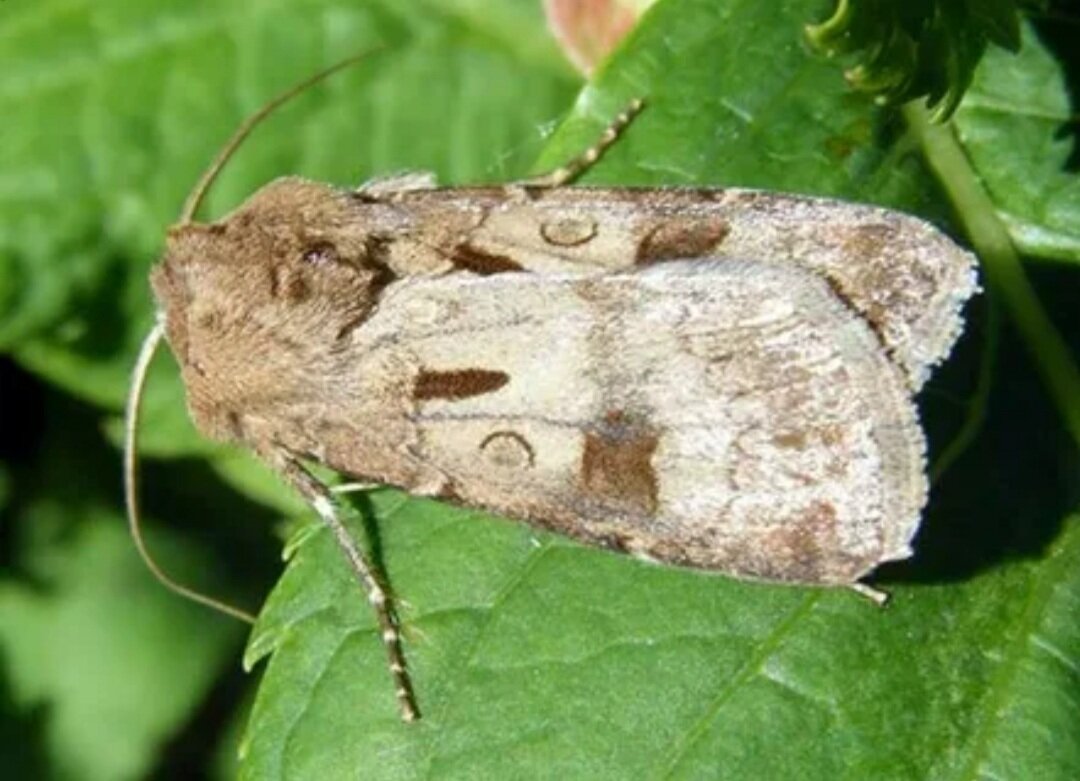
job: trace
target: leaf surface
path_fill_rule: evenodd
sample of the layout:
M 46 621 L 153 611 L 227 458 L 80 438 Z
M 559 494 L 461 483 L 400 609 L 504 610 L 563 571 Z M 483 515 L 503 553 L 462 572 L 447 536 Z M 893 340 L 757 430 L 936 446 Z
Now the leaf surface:
M 307 526 L 294 542 L 288 570 L 267 604 L 249 646 L 248 663 L 272 653 L 249 727 L 243 765 L 245 778 L 748 778 L 1023 778 L 1034 767 L 1046 778 L 1071 778 L 1079 766 L 1080 640 L 1069 618 L 1079 597 L 1080 524 L 1047 500 L 1075 478 L 1054 477 L 1034 468 L 1016 471 L 994 459 L 995 449 L 1034 446 L 1029 426 L 1054 417 L 1026 386 L 993 391 L 998 404 L 1030 408 L 1021 427 L 998 418 L 938 485 L 914 562 L 885 569 L 878 583 L 894 594 L 883 612 L 848 592 L 751 585 L 712 575 L 654 566 L 576 545 L 523 526 L 382 490 L 361 499 L 350 525 L 359 540 L 371 537 L 402 606 L 408 656 L 425 719 L 414 725 L 400 724 L 373 619 L 330 536 L 318 526 Z M 658 4 L 579 97 L 570 117 L 553 136 L 534 170 L 548 170 L 584 148 L 632 97 L 645 97 L 649 108 L 584 181 L 629 184 L 729 184 L 833 195 L 899 207 L 945 223 L 950 207 L 893 115 L 848 92 L 831 64 L 808 57 L 798 38 L 811 3 L 760 4 L 672 0 Z M 924 413 L 937 442 L 957 429 L 980 350 L 974 333 L 924 396 Z M 1009 371 L 1023 371 L 1013 348 L 1003 360 Z
M 1018 250 L 1027 255 L 1062 261 L 1080 261 L 1080 176 L 1075 165 L 1068 162 L 1077 154 L 1076 115 L 1070 103 L 1064 72 L 1027 24 L 1023 28 L 1024 46 L 1016 56 L 991 48 L 975 74 L 974 81 L 954 119 L 958 135 Z
M 1075 515 L 1077 459 L 1010 331 L 993 365 L 984 363 L 985 301 L 976 301 L 969 333 L 920 399 L 936 451 L 968 421 L 975 436 L 938 482 L 913 561 L 882 570 L 876 583 L 894 595 L 884 612 L 849 593 L 752 585 L 590 550 L 517 524 L 382 490 L 357 499 L 350 526 L 384 564 L 401 606 L 407 653 L 425 719 L 413 726 L 400 725 L 372 615 L 329 536 L 304 512 L 288 564 L 251 637 L 247 662 L 270 656 L 243 744 L 244 778 L 586 778 L 1071 779 L 1080 776 L 1079 522 Z M 296 79 L 357 51 L 381 46 L 366 63 L 305 95 L 258 131 L 222 176 L 202 214 L 220 216 L 278 174 L 300 174 L 345 185 L 402 169 L 431 168 L 447 183 L 503 181 L 556 166 L 584 148 L 631 98 L 645 97 L 648 108 L 584 181 L 614 184 L 746 186 L 835 196 L 907 209 L 955 232 L 956 209 L 919 155 L 899 115 L 849 91 L 836 64 L 810 56 L 801 31 L 829 9 L 812 1 L 660 0 L 573 102 L 578 83 L 549 40 L 533 0 L 302 0 L 37 2 L 0 2 L 0 108 L 10 120 L 0 128 L 0 346 L 42 378 L 116 421 L 137 343 L 153 314 L 145 276 L 189 188 L 239 120 Z M 18 550 L 18 571 L 0 581 L 1 705 L 18 711 L 14 744 L 43 750 L 45 765 L 79 777 L 133 777 L 146 772 L 165 736 L 181 728 L 207 690 L 228 641 L 214 617 L 201 619 L 147 581 L 122 535 L 114 496 L 49 504 L 7 469 L 6 517 L 31 530 L 54 522 L 73 530 L 49 566 Z M 1018 58 L 991 49 L 955 119 L 964 148 L 1017 246 L 1039 258 L 1076 260 L 1075 176 L 1062 168 L 1070 152 L 1060 124 L 1072 114 L 1060 64 L 1026 28 Z M 193 501 L 150 505 L 225 536 L 246 517 L 297 514 L 297 503 L 250 459 L 201 440 L 186 419 L 175 363 L 163 357 L 150 378 L 145 450 L 174 460 L 146 483 Z M 1080 328 L 1067 277 L 1047 263 L 1034 280 L 1073 351 Z M 206 577 L 220 563 L 196 545 L 168 557 L 175 530 L 157 540 L 168 561 Z M 216 479 L 182 458 L 207 458 L 218 474 L 261 505 L 226 502 Z M 64 487 L 89 469 L 60 465 L 48 488 Z M 1012 3 L 996 2 L 987 20 L 1003 20 Z M 115 720 L 100 719 L 102 703 L 118 703 Z M 75 416 L 61 410 L 56 426 L 69 429 Z M 107 461 L 99 443 L 85 458 Z M 239 571 L 250 552 L 237 546 Z

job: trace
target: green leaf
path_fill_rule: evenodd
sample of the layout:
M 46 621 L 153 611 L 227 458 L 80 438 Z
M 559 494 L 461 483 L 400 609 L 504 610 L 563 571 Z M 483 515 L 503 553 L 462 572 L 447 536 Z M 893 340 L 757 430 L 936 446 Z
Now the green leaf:
M 1072 620 L 1080 594 L 1080 518 L 1062 518 L 1060 497 L 1073 490 L 1076 469 L 1057 482 L 1039 464 L 1076 455 L 1037 433 L 1057 424 L 1013 346 L 997 363 L 999 375 L 1015 378 L 991 393 L 995 404 L 1025 415 L 992 415 L 987 433 L 955 463 L 937 488 L 913 564 L 891 567 L 880 576 L 894 601 L 882 612 L 848 592 L 749 585 L 715 575 L 654 566 L 577 545 L 523 526 L 385 490 L 368 494 L 348 521 L 356 539 L 369 539 L 400 601 L 408 658 L 424 718 L 413 726 L 400 723 L 373 617 L 330 535 L 313 521 L 294 537 L 288 569 L 268 601 L 249 644 L 248 665 L 270 654 L 243 748 L 243 778 L 748 778 L 1073 778 L 1080 770 L 1080 637 Z M 648 108 L 585 181 L 630 184 L 734 184 L 833 195 L 886 204 L 941 220 L 951 207 L 891 113 L 848 91 L 827 63 L 808 57 L 798 43 L 799 23 L 813 10 L 809 2 L 762 4 L 667 0 L 655 6 L 580 98 L 541 156 L 537 171 L 557 165 L 585 147 L 632 97 L 646 97 Z M 972 340 L 924 396 L 924 407 L 936 441 L 958 428 L 978 341 Z M 1026 469 L 998 460 L 998 452 L 1025 452 Z
M 1018 628 L 991 683 L 991 698 L 976 736 L 978 753 L 968 767 L 990 778 L 1065 778 L 1080 773 L 1080 751 L 1076 718 L 1080 711 L 1080 669 L 1076 663 L 1080 653 L 1080 629 L 1074 619 L 1080 609 L 1080 517 L 1067 518 L 1065 532 L 1048 552 L 1042 566 L 1043 572 L 1030 590 L 1023 612 L 1018 615 Z M 1066 726 L 1066 745 L 1059 743 L 1060 727 Z
M 991 49 L 977 70 L 971 87 L 953 119 L 959 138 L 1017 249 L 1025 254 L 1050 259 L 1080 261 L 1080 176 L 1066 166 L 1076 142 L 1075 134 L 1065 132 L 1078 121 L 1071 105 L 1063 71 L 1028 24 L 1023 27 L 1023 46 L 1016 55 Z
M 857 63 L 846 71 L 846 77 L 854 87 L 893 103 L 924 97 L 938 120 L 948 118 L 958 106 L 989 41 L 1015 52 L 1020 43 L 1018 0 L 982 0 L 972 3 L 959 3 L 952 0 L 838 0 L 833 15 L 823 23 L 807 26 L 807 37 L 817 50 L 830 55 L 858 52 Z
M 245 745 L 244 778 L 546 777 L 553 772 L 587 778 L 709 777 L 724 769 L 726 777 L 896 778 L 970 777 L 999 768 L 1041 767 L 1040 778 L 1069 778 L 1080 763 L 1073 718 L 1080 701 L 1075 671 L 1080 639 L 1072 619 L 1080 590 L 1080 519 L 1073 519 L 1046 562 L 1012 566 L 961 585 L 893 587 L 894 602 L 884 613 L 852 594 L 746 585 L 715 576 L 656 567 L 576 546 L 517 526 L 383 491 L 371 497 L 395 590 L 411 604 L 404 610 L 410 663 L 426 713 L 417 725 L 400 724 L 374 623 L 330 536 L 319 528 L 302 544 L 262 618 L 251 645 L 253 656 L 273 650 Z
M 961 134 L 931 121 L 926 111 L 911 103 L 902 109 L 913 136 L 917 139 L 948 195 L 981 260 L 988 288 L 1004 305 L 1033 357 L 1034 365 L 1053 400 L 1074 442 L 1080 446 L 1080 370 L 1075 351 L 1055 326 L 1053 317 L 1046 311 L 1023 268 L 1018 250 L 1022 245 L 1009 230 L 1012 216 L 1001 208 L 1002 194 L 999 177 L 987 169 L 1009 157 L 1017 146 L 1032 140 L 1046 148 L 1050 143 L 1019 123 L 1007 119 L 1001 122 L 1002 132 L 991 132 L 999 146 L 991 151 L 984 138 L 975 141 L 970 151 L 961 146 Z M 1028 214 L 1042 214 L 1044 201 L 1050 200 L 1061 210 L 1046 216 L 1059 222 L 1064 212 L 1076 213 L 1076 177 L 1063 173 L 1064 159 L 1059 156 L 1048 165 L 1028 171 L 1029 181 L 1043 179 L 1042 183 L 1022 188 L 1034 202 L 1021 204 L 1021 199 L 1006 197 L 1008 203 Z M 1051 76 L 1050 87 L 1064 93 L 1063 80 L 1049 67 L 1045 53 L 1036 52 L 1025 57 L 1032 70 Z M 1021 188 L 1012 162 L 1001 165 L 1014 173 L 1013 187 Z M 977 158 L 981 160 L 983 176 L 971 162 Z M 1058 247 L 1067 256 L 1072 251 L 1059 240 Z M 1027 49 L 1039 49 L 1030 37 Z M 1040 249 L 1047 249 L 1047 242 L 1040 242 Z M 1046 122 L 1042 130 L 1050 132 Z
M 161 748 L 185 726 L 237 653 L 243 628 L 175 597 L 154 580 L 139 559 L 128 535 L 117 497 L 119 461 L 94 428 L 94 413 L 51 393 L 43 400 L 46 425 L 31 453 L 12 459 L 9 503 L 0 513 L 5 568 L 0 573 L 0 727 L 23 724 L 23 734 L 10 739 L 16 751 L 4 751 L 6 777 L 93 780 L 142 779 L 159 763 Z M 148 545 L 164 568 L 182 580 L 218 593 L 240 590 L 206 543 L 162 530 L 149 519 Z M 168 506 L 184 518 L 193 504 L 173 494 Z M 154 484 L 146 494 L 152 508 L 160 506 L 161 484 Z M 31 403 L 28 393 L 16 393 L 4 401 Z M 24 413 L 5 407 L 5 424 Z M 0 748 L 7 749 L 7 729 L 0 729 Z M 230 569 L 240 574 L 246 567 L 233 565 Z
M 407 656 L 425 719 L 400 725 L 373 618 L 331 538 L 308 514 L 289 547 L 292 557 L 251 638 L 247 662 L 271 654 L 247 730 L 241 772 L 245 778 L 427 777 L 1074 778 L 1080 775 L 1080 644 L 1074 619 L 1080 594 L 1080 520 L 1072 515 L 1078 461 L 1010 331 L 989 372 L 981 437 L 960 420 L 977 371 L 981 305 L 974 304 L 972 332 L 921 399 L 936 448 L 961 428 L 968 443 L 938 484 L 912 563 L 883 570 L 877 583 L 895 596 L 884 612 L 845 592 L 771 587 L 644 563 L 575 545 L 524 526 L 382 490 L 360 499 L 350 527 L 384 562 L 404 620 Z M 296 3 L 108 0 L 78 6 L 63 0 L 1 3 L 0 146 L 0 346 L 44 379 L 92 403 L 113 429 L 137 343 L 152 316 L 145 275 L 191 184 L 236 123 L 277 91 L 330 62 L 381 42 L 371 61 L 311 91 L 259 130 L 225 173 L 203 213 L 221 215 L 274 175 L 297 173 L 346 185 L 403 168 L 432 168 L 451 183 L 513 179 L 538 155 L 544 130 L 569 108 L 576 86 L 545 32 L 534 0 L 302 0 Z M 632 97 L 646 97 L 649 108 L 585 180 L 610 183 L 743 185 L 834 195 L 906 209 L 945 224 L 968 216 L 923 163 L 898 114 L 851 93 L 832 64 L 807 56 L 799 31 L 822 13 L 821 3 L 661 0 L 578 100 L 542 152 L 538 171 L 581 151 Z M 47 455 L 55 469 L 30 493 L 12 466 L 7 517 L 30 535 L 61 525 L 66 533 L 3 555 L 15 565 L 0 581 L 0 709 L 15 711 L 0 735 L 0 754 L 24 760 L 30 777 L 136 777 L 158 764 L 155 749 L 187 721 L 229 647 L 219 621 L 172 599 L 143 574 L 123 534 L 117 497 L 79 494 L 116 481 L 58 455 L 83 452 L 69 411 L 49 412 L 62 444 Z M 1071 180 L 1059 171 L 1064 147 L 1051 141 L 1066 93 L 1057 66 L 1027 35 L 1018 59 L 988 57 L 956 122 L 1001 215 L 1019 215 L 1012 241 L 1044 257 L 1073 259 Z M 212 473 L 179 456 L 203 457 L 247 495 L 290 515 L 297 506 L 251 459 L 200 440 L 186 419 L 174 363 L 162 358 L 155 366 L 148 403 L 146 452 L 172 458 L 144 482 L 175 500 L 147 504 L 217 537 L 251 516 L 265 522 L 266 508 L 226 501 Z M 170 566 L 205 586 L 219 562 L 175 530 L 151 541 Z M 1068 342 L 1054 347 L 1067 363 L 1080 329 L 1067 277 L 1054 277 L 1038 289 Z M 1008 43 L 1007 2 L 978 8 L 986 36 Z M 936 48 L 954 86 L 966 61 Z M 975 101 L 988 94 L 1016 109 L 988 112 Z M 1014 118 L 1053 105 L 1049 117 L 1013 127 Z M 1011 162 L 1028 148 L 1046 151 L 1021 167 Z M 252 549 L 235 546 L 237 572 L 248 564 Z M 995 292 L 1022 284 L 1003 274 Z M 1029 346 L 1047 331 L 1025 328 Z
M 4 578 L 0 582 L 0 640 L 15 705 L 21 710 L 43 709 L 42 740 L 52 766 L 52 777 L 63 779 L 135 779 L 143 776 L 155 763 L 161 746 L 199 703 L 221 671 L 238 638 L 238 627 L 219 620 L 206 621 L 203 612 L 175 598 L 153 581 L 135 556 L 121 519 L 115 512 L 101 509 L 74 510 L 43 501 L 25 511 L 20 524 L 75 524 L 74 534 L 37 555 L 48 557 L 34 571 L 35 585 Z M 157 549 L 168 549 L 168 540 L 154 534 L 152 541 Z M 189 549 L 186 554 L 189 571 L 194 559 Z
M 716 4 L 675 1 L 654 6 L 593 83 L 584 87 L 568 120 L 556 132 L 534 168 L 541 171 L 558 166 L 594 142 L 608 121 L 634 98 L 644 98 L 647 105 L 629 133 L 607 152 L 602 163 L 582 177 L 584 183 L 615 183 L 639 185 L 736 185 L 861 199 L 941 218 L 946 213 L 920 161 L 898 137 L 897 115 L 873 109 L 870 98 L 849 92 L 827 62 L 806 55 L 791 27 L 808 11 L 806 2 L 789 2 L 751 12 L 739 3 Z

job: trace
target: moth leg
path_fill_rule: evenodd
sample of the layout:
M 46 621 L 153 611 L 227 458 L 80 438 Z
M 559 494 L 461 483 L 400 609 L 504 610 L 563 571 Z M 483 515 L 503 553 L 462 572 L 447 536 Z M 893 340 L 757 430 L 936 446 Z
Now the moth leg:
M 889 599 L 890 594 L 860 582 L 850 583 L 848 587 L 861 596 L 870 600 L 880 607 L 883 607 Z
M 329 487 L 330 492 L 337 495 L 360 492 L 380 487 L 380 483 L 362 482 L 351 482 L 334 485 Z
M 524 180 L 521 184 L 530 187 L 555 188 L 568 184 L 597 162 L 606 150 L 612 146 L 626 128 L 644 107 L 644 100 L 634 99 L 607 127 L 596 142 L 579 155 L 554 171 Z
M 360 582 L 375 613 L 394 685 L 402 721 L 410 722 L 419 718 L 412 683 L 406 668 L 401 648 L 400 633 L 386 591 L 374 574 L 374 569 L 352 537 L 338 515 L 331 489 L 318 480 L 288 454 L 280 453 L 274 457 L 274 465 L 279 473 L 308 501 L 334 535 L 356 577 Z
M 433 189 L 437 187 L 435 173 L 426 171 L 407 171 L 376 177 L 365 182 L 354 190 L 356 195 L 376 200 L 388 198 L 400 193 Z

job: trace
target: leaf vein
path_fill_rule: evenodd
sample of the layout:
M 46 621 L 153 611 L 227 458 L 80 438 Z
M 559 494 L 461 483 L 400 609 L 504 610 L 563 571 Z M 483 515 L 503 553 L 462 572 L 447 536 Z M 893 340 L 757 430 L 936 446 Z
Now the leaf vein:
M 677 743 L 659 776 L 665 779 L 674 777 L 676 769 L 692 748 L 705 733 L 709 725 L 736 691 L 753 676 L 761 672 L 767 660 L 778 648 L 783 640 L 820 599 L 820 592 L 816 591 L 807 595 L 787 616 L 780 620 L 771 632 L 761 641 L 742 667 L 721 686 L 702 716 L 687 732 L 683 740 Z

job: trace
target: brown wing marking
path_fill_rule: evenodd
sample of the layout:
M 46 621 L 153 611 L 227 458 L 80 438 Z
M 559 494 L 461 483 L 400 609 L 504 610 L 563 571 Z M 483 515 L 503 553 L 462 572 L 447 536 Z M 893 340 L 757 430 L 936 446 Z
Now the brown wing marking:
M 653 429 L 627 419 L 622 411 L 611 411 L 595 429 L 586 433 L 582 456 L 580 475 L 584 492 L 596 499 L 619 506 L 629 505 L 649 515 L 654 514 L 657 508 L 658 482 L 651 461 L 658 443 L 658 435 Z
M 523 436 L 517 432 L 509 430 L 500 430 L 489 434 L 479 443 L 479 449 L 488 461 L 494 465 L 502 467 L 514 467 L 518 468 L 531 467 L 535 465 L 536 453 L 530 442 Z
M 482 369 L 470 368 L 445 371 L 437 371 L 424 369 L 419 372 L 413 388 L 413 399 L 418 401 L 435 399 L 458 400 L 482 395 L 496 391 L 508 383 L 510 378 L 506 372 Z
M 712 253 L 726 237 L 731 229 L 727 221 L 716 216 L 676 217 L 662 221 L 642 238 L 638 246 L 635 259 L 636 265 L 647 265 L 661 261 L 700 257 Z
M 467 243 L 462 243 L 455 246 L 450 259 L 455 267 L 484 276 L 509 272 L 520 272 L 525 270 L 521 265 L 507 256 L 487 252 L 479 249 Z

